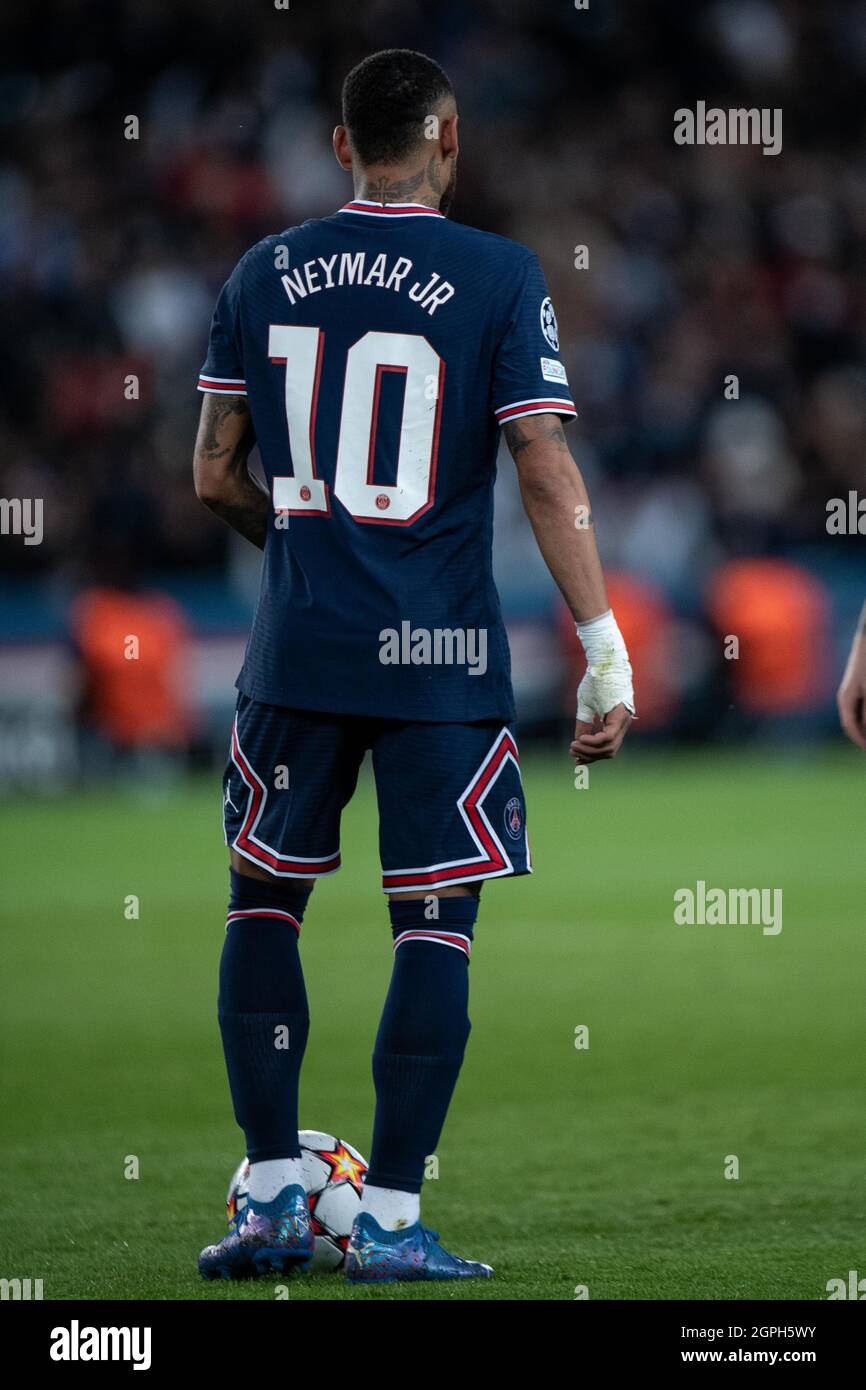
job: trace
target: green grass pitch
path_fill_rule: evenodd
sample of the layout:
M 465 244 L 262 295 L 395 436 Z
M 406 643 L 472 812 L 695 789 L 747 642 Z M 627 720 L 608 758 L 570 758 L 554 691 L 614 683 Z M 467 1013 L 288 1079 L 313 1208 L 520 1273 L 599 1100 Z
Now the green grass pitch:
M 289 1299 L 573 1299 L 579 1285 L 594 1299 L 825 1299 L 827 1279 L 866 1269 L 863 1174 L 866 935 L 864 931 L 863 758 L 841 748 L 795 761 L 765 752 L 650 755 L 634 748 L 590 773 L 590 789 L 574 790 L 569 759 L 528 758 L 524 767 L 535 875 L 485 886 L 471 971 L 473 1035 L 439 1154 L 439 1178 L 425 1183 L 425 1215 L 452 1249 L 495 1265 L 491 1283 L 350 1289 L 332 1275 L 288 1280 Z M 45 1298 L 274 1299 L 274 1283 L 204 1285 L 195 1271 L 199 1248 L 224 1233 L 224 1190 L 244 1145 L 230 1115 L 214 1008 L 227 886 L 217 776 L 159 803 L 99 793 L 70 800 L 7 803 L 0 815 L 4 851 L 2 1021 L 5 1218 L 2 1275 L 43 1279 Z M 302 1083 L 301 1125 L 338 1133 L 368 1152 L 372 1104 L 369 1057 L 391 962 L 390 935 L 378 878 L 374 794 L 366 774 L 344 819 L 342 871 L 316 888 L 301 939 L 314 1022 Z M 758 926 L 675 926 L 672 894 L 700 880 L 719 887 L 780 887 L 784 895 L 783 931 L 766 937 Z M 124 900 L 140 898 L 140 920 L 125 920 Z M 141 1164 L 137 1181 L 123 1177 L 129 1154 Z M 728 1155 L 739 1158 L 739 1179 L 723 1176 Z M 574 1048 L 579 1025 L 589 1027 L 589 1049 Z

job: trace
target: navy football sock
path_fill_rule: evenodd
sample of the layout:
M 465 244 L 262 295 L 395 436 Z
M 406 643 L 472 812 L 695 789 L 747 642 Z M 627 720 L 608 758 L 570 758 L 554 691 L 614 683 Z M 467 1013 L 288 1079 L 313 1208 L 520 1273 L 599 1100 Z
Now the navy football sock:
M 249 1162 L 301 1156 L 298 1138 L 298 1083 L 309 1027 L 308 1006 L 298 947 L 298 937 L 309 892 L 290 880 L 263 881 L 243 876 L 231 870 L 231 894 L 224 947 L 221 958 L 218 1014 L 235 1117 L 245 1135 Z
M 468 1014 L 468 958 L 478 906 L 477 897 L 440 898 L 438 920 L 426 920 L 424 900 L 391 902 L 390 912 L 395 944 L 394 968 L 373 1054 L 373 1072 L 377 1100 L 368 1185 L 413 1192 L 421 1191 L 425 1159 L 435 1151 L 460 1069 L 470 1029 Z

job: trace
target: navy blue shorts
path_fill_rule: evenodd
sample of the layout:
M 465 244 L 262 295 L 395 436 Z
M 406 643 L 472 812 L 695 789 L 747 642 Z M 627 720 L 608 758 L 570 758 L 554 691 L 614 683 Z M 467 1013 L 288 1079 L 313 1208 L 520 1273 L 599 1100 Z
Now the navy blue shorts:
M 239 696 L 229 759 L 223 782 L 225 841 L 243 857 L 279 877 L 318 878 L 339 869 L 341 811 L 353 796 L 364 754 L 371 749 L 378 803 L 380 855 L 385 893 L 436 888 L 531 872 L 518 752 L 512 731 L 499 721 L 471 723 L 418 723 L 301 711 L 261 703 Z

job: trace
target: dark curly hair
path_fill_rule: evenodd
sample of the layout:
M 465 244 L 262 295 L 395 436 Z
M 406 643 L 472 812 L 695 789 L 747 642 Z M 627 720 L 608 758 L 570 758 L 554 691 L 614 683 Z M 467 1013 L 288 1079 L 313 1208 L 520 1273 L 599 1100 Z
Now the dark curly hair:
M 343 124 L 347 127 L 357 155 L 364 165 L 399 163 L 420 146 L 424 139 L 424 122 L 445 95 L 453 94 L 450 81 L 440 66 L 424 54 L 409 49 L 388 49 L 372 54 L 353 68 L 344 81 L 342 92 Z

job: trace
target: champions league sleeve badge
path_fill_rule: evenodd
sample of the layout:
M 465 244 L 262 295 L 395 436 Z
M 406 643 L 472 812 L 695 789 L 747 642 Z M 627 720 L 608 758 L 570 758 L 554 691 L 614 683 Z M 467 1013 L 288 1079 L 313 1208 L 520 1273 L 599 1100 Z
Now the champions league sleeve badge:
M 554 352 L 559 352 L 558 326 L 550 295 L 542 301 L 540 313 L 541 328 L 545 339 Z

